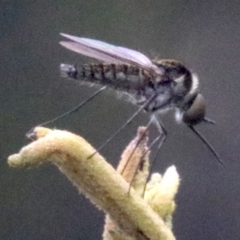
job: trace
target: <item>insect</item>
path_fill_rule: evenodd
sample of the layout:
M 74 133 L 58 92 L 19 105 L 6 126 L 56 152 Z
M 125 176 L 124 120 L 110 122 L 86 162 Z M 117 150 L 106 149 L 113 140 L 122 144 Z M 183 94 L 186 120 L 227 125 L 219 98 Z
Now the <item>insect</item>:
M 114 136 L 124 128 L 140 111 L 144 110 L 152 114 L 156 120 L 156 113 L 164 112 L 164 110 L 175 109 L 175 118 L 177 122 L 182 122 L 192 130 L 210 150 L 221 164 L 223 163 L 217 153 L 206 139 L 196 130 L 195 125 L 204 122 L 213 123 L 215 122 L 205 117 L 206 107 L 204 97 L 199 92 L 198 86 L 199 82 L 197 76 L 177 60 L 170 60 L 166 59 L 160 60 L 151 60 L 143 54 L 137 51 L 123 47 L 116 46 L 100 41 L 86 38 L 82 38 L 62 33 L 60 34 L 68 40 L 59 42 L 63 47 L 86 56 L 96 59 L 103 63 L 85 64 L 77 67 L 73 65 L 65 64 L 61 64 L 60 69 L 62 74 L 75 79 L 79 78 L 83 81 L 91 82 L 99 84 L 103 86 L 108 86 L 117 90 L 126 92 L 132 96 L 136 103 L 140 108 Z M 160 132 L 166 136 L 167 132 L 160 121 L 157 124 Z

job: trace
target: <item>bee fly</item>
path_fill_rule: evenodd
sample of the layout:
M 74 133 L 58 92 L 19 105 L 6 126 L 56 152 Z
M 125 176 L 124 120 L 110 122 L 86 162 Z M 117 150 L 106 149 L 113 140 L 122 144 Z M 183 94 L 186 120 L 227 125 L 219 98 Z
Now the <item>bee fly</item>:
M 175 117 L 178 122 L 183 122 L 195 133 L 210 150 L 221 164 L 223 163 L 209 142 L 195 129 L 195 125 L 202 122 L 214 123 L 213 121 L 205 117 L 205 112 L 206 108 L 204 98 L 198 91 L 198 86 L 199 82 L 197 76 L 189 71 L 183 64 L 175 60 L 165 60 L 153 61 L 141 53 L 134 50 L 123 47 L 116 46 L 100 41 L 86 38 L 82 38 L 66 34 L 60 34 L 68 40 L 59 42 L 63 47 L 86 56 L 102 61 L 105 63 L 91 64 L 85 64 L 77 67 L 73 65 L 65 64 L 61 64 L 60 68 L 62 75 L 75 79 L 79 78 L 83 81 L 94 83 L 104 86 L 108 86 L 117 90 L 125 92 L 132 96 L 136 101 L 140 108 L 127 122 L 124 126 L 115 133 L 114 136 L 122 130 L 140 111 L 144 110 L 152 114 L 156 120 L 155 113 L 162 112 L 167 109 L 175 109 Z M 157 124 L 160 132 L 165 135 L 164 140 L 167 133 L 160 121 Z

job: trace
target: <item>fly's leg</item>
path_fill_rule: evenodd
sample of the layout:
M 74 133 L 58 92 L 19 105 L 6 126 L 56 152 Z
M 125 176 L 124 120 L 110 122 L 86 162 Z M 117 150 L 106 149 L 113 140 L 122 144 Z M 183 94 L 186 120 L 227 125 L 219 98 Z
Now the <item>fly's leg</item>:
M 165 141 L 167 137 L 167 132 L 164 126 L 160 120 L 161 119 L 157 119 L 156 115 L 154 113 L 151 117 L 153 123 L 154 122 L 157 129 L 159 133 L 159 135 L 156 139 L 160 140 L 157 148 L 156 153 L 153 158 L 152 162 L 149 169 L 149 173 L 151 173 L 153 169 L 154 164 L 159 154 L 161 147 Z M 149 174 L 146 180 L 146 184 L 144 185 L 143 194 L 142 192 L 142 197 L 144 197 L 145 192 L 147 183 L 149 179 L 150 174 Z
M 156 95 L 153 95 L 152 97 L 147 100 L 147 102 L 138 109 L 126 122 L 126 123 L 121 126 L 115 133 L 104 142 L 101 146 L 96 149 L 96 151 L 91 154 L 88 158 L 88 159 L 92 157 L 103 148 L 113 139 L 126 127 L 130 124 L 135 117 L 151 103 L 156 97 Z
M 140 160 L 138 165 L 135 170 L 134 174 L 130 183 L 130 185 L 128 193 L 129 194 L 135 177 L 141 165 L 143 160 L 146 155 L 157 142 L 159 141 L 156 154 L 154 155 L 153 160 L 150 166 L 149 172 L 151 174 L 154 163 L 155 162 L 160 151 L 160 149 L 162 145 L 166 139 L 167 135 L 167 132 L 165 128 L 162 123 L 159 121 L 153 113 L 147 127 L 148 128 L 150 124 L 154 122 L 159 133 L 159 135 L 153 140 L 149 146 L 148 150 L 144 153 Z M 146 185 L 148 181 L 149 177 L 150 176 L 148 176 L 145 183 L 142 195 L 143 198 L 144 196 L 144 194 L 146 189 Z
M 120 174 L 122 175 L 124 172 L 130 161 L 130 160 L 132 157 L 135 151 L 144 137 L 149 128 L 149 127 L 151 124 L 151 120 L 150 120 L 147 125 L 145 130 L 142 135 L 139 139 L 134 148 L 132 152 L 128 158 L 125 165 L 122 170 Z M 137 168 L 135 169 L 138 170 L 139 168 L 140 163 L 147 153 L 149 151 L 146 151 L 141 158 Z M 131 187 L 133 180 L 137 172 L 137 170 L 134 174 L 132 179 L 130 183 L 130 187 Z
M 106 86 L 105 86 L 101 88 L 93 94 L 88 98 L 79 104 L 75 107 L 61 115 L 55 118 L 40 124 L 37 126 L 44 126 L 50 124 L 63 118 L 77 111 L 91 100 L 94 98 L 104 90 L 106 89 Z M 29 138 L 31 138 L 32 133 L 35 127 L 31 129 L 27 132 L 26 136 Z
M 128 194 L 130 193 L 130 190 L 134 180 L 134 178 L 136 175 L 143 160 L 145 156 L 158 141 L 160 141 L 159 142 L 156 153 L 153 158 L 152 162 L 150 166 L 149 173 L 151 173 L 155 162 L 160 151 L 162 145 L 166 139 L 167 135 L 167 132 L 165 128 L 162 123 L 158 120 L 154 114 L 151 117 L 151 119 L 148 124 L 147 126 L 148 128 L 150 124 L 154 122 L 157 129 L 159 133 L 159 135 L 153 140 L 149 146 L 148 150 L 144 153 L 140 160 L 138 165 L 134 173 L 132 180 L 131 180 L 129 189 Z M 144 196 L 144 194 L 146 189 L 146 185 L 148 181 L 149 177 L 150 176 L 148 176 L 145 183 L 142 195 L 143 198 Z
M 144 153 L 139 161 L 138 165 L 135 170 L 132 178 L 129 184 L 130 184 L 129 187 L 128 194 L 130 194 L 130 191 L 133 184 L 133 182 L 137 174 L 139 169 L 143 162 L 143 160 L 148 153 L 154 145 L 158 142 L 161 137 L 161 135 L 160 135 L 156 137 L 151 143 L 148 148 Z M 148 177 L 147 177 L 144 187 L 143 192 L 143 196 L 144 194 L 145 190 Z M 151 123 L 151 120 L 150 121 Z

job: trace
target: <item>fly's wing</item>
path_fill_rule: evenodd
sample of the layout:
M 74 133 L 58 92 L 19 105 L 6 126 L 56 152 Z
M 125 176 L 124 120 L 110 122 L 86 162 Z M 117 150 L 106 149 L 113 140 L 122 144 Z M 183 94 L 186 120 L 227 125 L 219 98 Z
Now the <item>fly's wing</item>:
M 141 53 L 137 51 L 123 47 L 116 46 L 97 40 L 85 38 L 82 38 L 66 34 L 61 33 L 61 35 L 71 41 L 60 41 L 60 44 L 68 49 L 86 56 L 105 62 L 109 63 L 122 64 L 127 64 L 136 65 L 144 69 L 149 71 L 153 71 L 157 74 L 163 75 L 163 72 L 155 65 L 154 65 L 150 59 Z

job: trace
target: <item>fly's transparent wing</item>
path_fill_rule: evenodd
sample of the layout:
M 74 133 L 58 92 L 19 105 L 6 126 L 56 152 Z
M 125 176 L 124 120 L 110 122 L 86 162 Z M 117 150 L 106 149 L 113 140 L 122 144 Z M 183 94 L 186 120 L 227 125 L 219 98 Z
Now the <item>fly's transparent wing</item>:
M 136 65 L 146 70 L 153 71 L 157 74 L 163 75 L 163 72 L 157 66 L 153 64 L 151 60 L 143 54 L 137 51 L 123 47 L 116 46 L 97 40 L 85 38 L 82 38 L 66 34 L 61 33 L 61 35 L 68 39 L 70 41 L 60 41 L 60 44 L 68 49 L 86 56 L 105 62 L 109 63 L 122 64 L 127 64 Z

